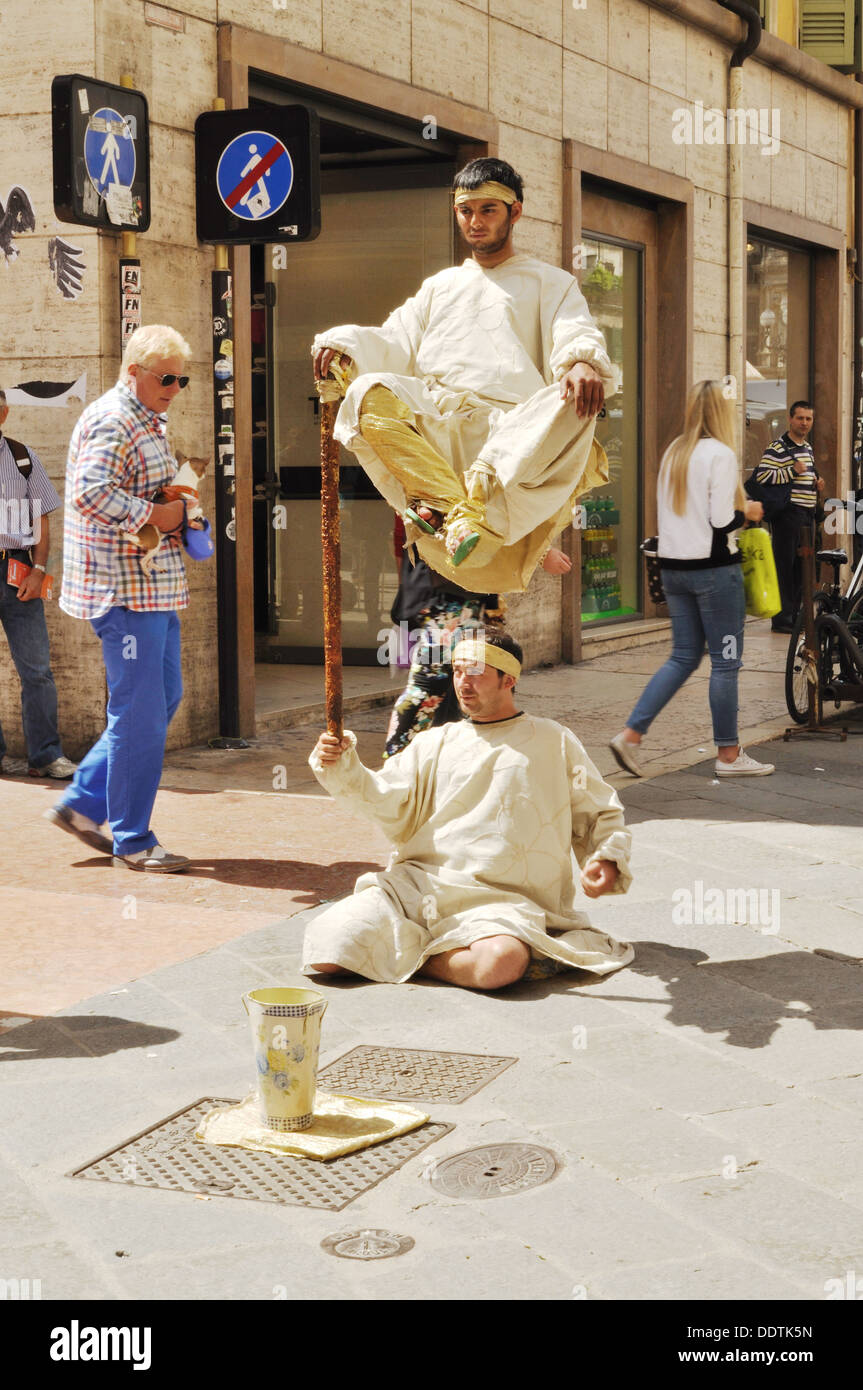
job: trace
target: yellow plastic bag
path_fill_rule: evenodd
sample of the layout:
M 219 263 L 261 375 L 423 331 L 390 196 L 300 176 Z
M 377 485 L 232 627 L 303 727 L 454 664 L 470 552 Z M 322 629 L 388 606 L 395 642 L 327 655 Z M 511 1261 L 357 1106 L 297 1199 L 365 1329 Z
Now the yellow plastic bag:
M 746 613 L 756 617 L 771 618 L 782 609 L 776 568 L 770 534 L 762 527 L 749 527 L 741 532 L 738 538 L 738 546 L 743 558 L 743 575 Z

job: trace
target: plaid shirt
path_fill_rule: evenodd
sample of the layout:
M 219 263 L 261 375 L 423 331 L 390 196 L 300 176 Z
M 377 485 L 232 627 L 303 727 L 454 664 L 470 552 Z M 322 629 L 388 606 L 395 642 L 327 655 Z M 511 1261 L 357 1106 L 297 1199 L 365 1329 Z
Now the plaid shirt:
M 148 577 L 141 569 L 142 551 L 121 533 L 136 533 L 150 518 L 153 496 L 172 479 L 178 467 L 166 444 L 164 418 L 147 409 L 125 385 L 120 382 L 83 411 L 72 435 L 67 462 L 64 541 L 64 567 L 60 607 L 73 617 L 92 618 L 100 616 L 116 605 L 140 611 L 176 610 L 188 606 L 188 588 L 179 537 L 162 537 L 160 551 Z

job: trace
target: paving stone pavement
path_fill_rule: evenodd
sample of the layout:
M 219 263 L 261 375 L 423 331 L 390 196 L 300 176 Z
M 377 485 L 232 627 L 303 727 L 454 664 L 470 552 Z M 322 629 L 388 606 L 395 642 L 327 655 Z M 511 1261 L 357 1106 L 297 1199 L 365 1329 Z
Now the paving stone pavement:
M 573 973 L 487 995 L 425 981 L 398 986 L 332 981 L 315 984 L 328 999 L 320 1060 L 325 1066 L 361 1043 L 517 1056 L 518 1062 L 461 1104 L 428 1103 L 428 1112 L 455 1129 L 339 1212 L 71 1178 L 70 1172 L 202 1096 L 242 1097 L 252 1085 L 253 1061 L 240 995 L 248 988 L 309 983 L 298 972 L 303 927 L 327 894 L 308 905 L 292 898 L 286 915 L 242 919 L 201 952 L 199 941 L 30 1021 L 0 1035 L 0 1279 L 40 1279 L 43 1299 L 271 1300 L 285 1298 L 353 1300 L 824 1300 L 827 1283 L 863 1269 L 863 1098 L 861 962 L 863 935 L 863 739 L 773 740 L 758 751 L 778 766 L 773 778 L 718 784 L 711 757 L 683 758 L 705 735 L 704 683 L 680 703 L 673 771 L 661 771 L 675 725 L 654 740 L 659 774 L 643 782 L 615 773 L 634 838 L 634 884 L 629 894 L 588 904 L 595 924 L 636 945 L 633 965 L 601 981 Z M 590 672 L 541 672 L 530 678 L 530 707 L 560 717 L 563 706 L 607 773 L 609 723 L 658 662 L 656 648 L 596 660 Z M 380 862 L 382 843 L 311 790 L 302 767 L 312 731 L 299 729 L 256 751 L 229 776 L 192 750 L 169 759 L 168 784 L 206 791 L 206 780 L 255 793 L 260 767 L 273 767 L 273 748 L 318 817 L 310 831 L 320 835 L 330 813 L 343 847 L 330 862 Z M 513 1142 L 540 1144 L 560 1161 L 556 1177 L 531 1191 L 480 1200 L 445 1196 L 429 1183 L 429 1163 L 475 1146 Z M 366 1262 L 335 1259 L 320 1247 L 325 1236 L 362 1227 L 411 1236 L 415 1247 L 397 1258 Z M 610 714 L 583 692 L 602 661 L 616 700 Z M 374 710 L 353 720 L 368 748 L 380 738 L 383 714 Z M 772 678 L 772 732 L 783 723 L 770 650 L 761 669 Z M 68 924 L 46 918 L 45 936 L 61 943 Z M 174 884 L 157 881 L 158 904 L 168 913 Z

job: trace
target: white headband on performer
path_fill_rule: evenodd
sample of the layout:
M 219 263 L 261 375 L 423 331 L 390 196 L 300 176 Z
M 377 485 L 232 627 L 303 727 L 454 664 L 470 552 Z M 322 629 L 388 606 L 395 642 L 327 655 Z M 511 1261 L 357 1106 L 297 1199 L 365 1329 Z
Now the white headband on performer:
M 521 664 L 513 654 L 499 647 L 474 639 L 461 639 L 452 652 L 452 662 L 462 661 L 468 664 L 471 669 L 490 666 L 518 679 L 521 673 Z

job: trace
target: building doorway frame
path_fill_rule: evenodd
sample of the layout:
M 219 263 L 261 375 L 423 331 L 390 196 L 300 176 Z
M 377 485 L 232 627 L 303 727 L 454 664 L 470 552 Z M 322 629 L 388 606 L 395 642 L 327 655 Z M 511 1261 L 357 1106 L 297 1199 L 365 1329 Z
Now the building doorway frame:
M 812 259 L 811 334 L 812 389 L 816 420 L 816 464 L 827 485 L 826 496 L 840 497 L 850 463 L 850 434 L 844 438 L 841 404 L 843 396 L 843 291 L 844 260 L 842 256 L 847 244 L 845 233 L 839 229 L 750 200 L 743 199 L 743 218 L 745 234 L 807 252 Z M 857 388 L 857 383 L 852 384 L 852 397 Z
M 576 250 L 583 234 L 582 189 L 587 180 L 593 192 L 649 207 L 657 216 L 656 344 L 651 347 L 670 387 L 667 391 L 657 389 L 655 402 L 644 402 L 652 416 L 651 431 L 659 445 L 671 439 L 682 427 L 685 398 L 693 367 L 693 292 L 694 186 L 689 179 L 571 140 L 564 140 L 563 261 L 581 279 Z M 562 630 L 562 657 L 569 662 L 581 661 L 582 637 L 580 584 L 581 566 L 581 536 L 573 527 L 565 535 L 565 548 L 572 562 L 572 570 L 563 591 Z M 655 483 L 657 460 L 643 470 L 644 504 L 643 524 L 647 535 L 655 521 Z M 646 575 L 642 574 L 642 592 L 647 594 Z M 657 388 L 662 386 L 657 373 Z
M 459 161 L 498 153 L 499 122 L 487 112 L 257 31 L 226 23 L 218 27 L 218 91 L 229 110 L 248 107 L 250 72 L 304 86 L 323 97 L 327 96 L 423 126 L 432 111 L 439 130 L 456 138 Z M 251 371 L 251 272 L 249 247 L 231 248 L 234 324 L 237 612 L 237 649 L 232 658 L 236 662 L 240 735 L 251 738 L 255 732 L 255 642 L 252 546 L 253 482 L 251 444 L 252 420 Z

